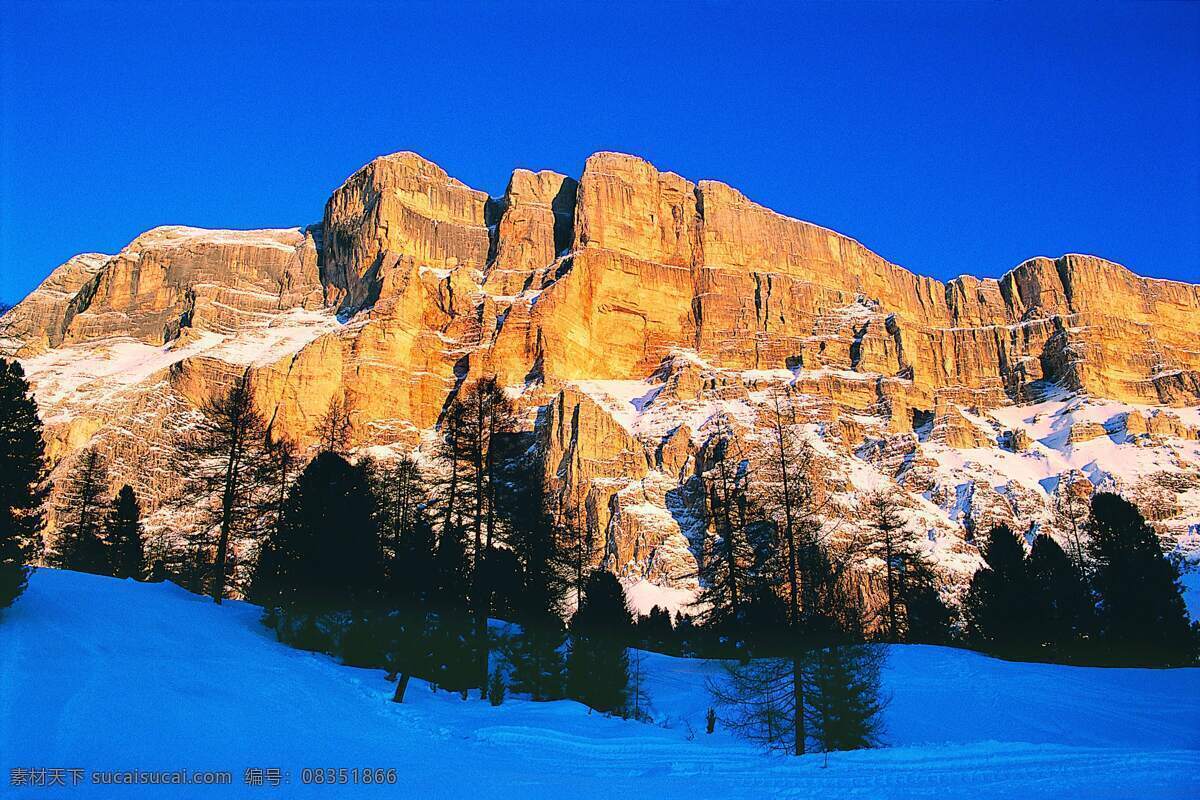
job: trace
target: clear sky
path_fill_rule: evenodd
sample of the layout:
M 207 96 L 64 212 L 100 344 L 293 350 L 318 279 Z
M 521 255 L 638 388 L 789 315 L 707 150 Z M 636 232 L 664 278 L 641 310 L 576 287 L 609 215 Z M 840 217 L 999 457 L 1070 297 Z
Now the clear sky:
M 373 156 L 404 149 L 419 151 L 468 184 L 498 196 L 515 166 L 579 174 L 589 152 L 628 151 L 690 178 L 722 179 L 776 210 L 840 230 L 915 272 L 946 278 L 965 272 L 995 276 L 1030 256 L 1086 251 L 1117 260 L 1144 274 L 1200 282 L 1200 4 L 970 4 L 638 3 L 368 4 L 346 10 L 343 3 L 57 3 L 0 0 L 0 299 L 18 300 L 57 264 L 79 251 L 114 252 L 141 231 L 163 223 L 238 228 L 296 226 L 319 220 L 329 191 Z

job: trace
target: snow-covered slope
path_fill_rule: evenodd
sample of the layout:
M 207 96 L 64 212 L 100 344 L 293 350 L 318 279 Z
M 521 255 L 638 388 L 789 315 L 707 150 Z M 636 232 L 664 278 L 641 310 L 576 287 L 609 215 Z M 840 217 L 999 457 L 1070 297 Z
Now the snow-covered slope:
M 718 672 L 715 664 L 646 654 L 642 666 L 658 725 L 628 722 L 592 714 L 574 702 L 534 703 L 512 698 L 499 708 L 438 692 L 415 680 L 404 706 L 387 702 L 392 690 L 380 671 L 345 668 L 329 658 L 280 646 L 258 622 L 257 608 L 232 601 L 219 608 L 170 584 L 150 585 L 42 569 L 14 607 L 0 615 L 0 766 L 5 784 L 13 767 L 80 767 L 88 770 L 151 769 L 231 770 L 234 787 L 82 787 L 60 791 L 70 797 L 227 797 L 269 794 L 282 797 L 569 798 L 964 797 L 1184 798 L 1200 793 L 1200 670 L 1108 670 L 1008 663 L 961 651 L 928 647 L 893 647 L 884 680 L 893 700 L 887 712 L 887 749 L 854 753 L 792 758 L 765 755 L 721 732 L 704 735 L 705 676 Z M 397 768 L 399 787 L 301 786 L 303 767 Z M 291 782 L 279 791 L 241 785 L 246 767 L 283 768 Z M 38 797 L 57 797 L 55 790 L 35 790 Z

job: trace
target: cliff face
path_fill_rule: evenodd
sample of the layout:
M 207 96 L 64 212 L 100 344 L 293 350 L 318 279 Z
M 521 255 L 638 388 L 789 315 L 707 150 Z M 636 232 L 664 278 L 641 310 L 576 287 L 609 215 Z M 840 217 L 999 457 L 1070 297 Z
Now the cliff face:
M 114 456 L 114 482 L 133 481 L 155 505 L 170 496 L 174 482 L 143 467 L 147 452 L 163 447 L 204 398 L 249 369 L 258 402 L 280 435 L 311 445 L 314 423 L 335 396 L 352 404 L 355 445 L 400 450 L 422 445 L 460 381 L 492 373 L 520 397 L 552 485 L 587 517 L 612 569 L 665 584 L 683 581 L 699 534 L 692 493 L 714 425 L 733 424 L 751 438 L 768 390 L 784 386 L 803 399 L 807 419 L 846 487 L 885 480 L 911 493 L 914 518 L 945 544 L 945 560 L 971 559 L 962 539 L 986 516 L 1047 523 L 1060 475 L 1088 467 L 1093 486 L 1113 481 L 1139 485 L 1161 471 L 1193 475 L 1200 400 L 1200 286 L 1145 278 L 1091 255 L 1030 259 L 996 280 L 964 276 L 945 283 L 913 274 L 833 231 L 774 213 L 715 180 L 693 183 L 632 156 L 601 152 L 589 158 L 580 179 L 517 169 L 501 199 L 470 188 L 414 153 L 401 153 L 373 160 L 333 192 L 320 225 L 304 230 L 235 232 L 163 227 L 144 234 L 115 256 L 83 255 L 65 263 L 7 317 L 9 337 L 36 385 L 55 458 L 66 465 L 80 446 L 96 441 Z M 1100 425 L 1108 450 L 1094 452 L 1060 431 L 1075 425 Z M 1200 492 L 1188 487 L 1173 525 L 1183 531 L 1200 510 Z

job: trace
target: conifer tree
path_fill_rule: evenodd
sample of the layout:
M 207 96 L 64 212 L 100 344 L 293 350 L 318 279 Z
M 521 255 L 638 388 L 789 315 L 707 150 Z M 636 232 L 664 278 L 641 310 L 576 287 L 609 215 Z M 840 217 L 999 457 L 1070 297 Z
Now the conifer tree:
M 935 644 L 947 644 L 951 639 L 951 628 L 955 613 L 942 596 L 935 570 L 926 558 L 914 553 L 915 558 L 905 564 L 900 579 L 901 599 L 905 614 L 904 641 L 912 643 Z
M 60 521 L 56 563 L 64 568 L 97 574 L 109 574 L 109 558 L 107 544 L 104 537 L 104 496 L 108 489 L 107 465 L 101 453 L 94 447 L 84 449 L 78 456 L 71 473 L 64 483 L 57 505 L 57 517 Z
M 1182 598 L 1177 567 L 1164 556 L 1157 536 L 1133 504 L 1115 494 L 1099 493 L 1093 497 L 1091 514 L 1086 525 L 1087 551 L 1091 561 L 1093 587 L 1099 601 L 1097 612 L 1098 633 L 1106 655 L 1113 663 L 1130 664 L 1175 665 L 1192 663 L 1196 656 L 1196 631 L 1189 626 L 1187 610 Z
M 1030 648 L 1029 623 L 1035 607 L 1033 589 L 1029 578 L 1023 545 L 1006 525 L 991 528 L 981 554 L 986 564 L 974 574 L 966 595 L 963 609 L 967 624 L 967 636 L 979 647 L 1015 657 Z
M 570 650 L 567 661 L 567 691 L 569 696 L 596 710 L 611 713 L 623 713 L 628 705 L 630 688 L 628 647 L 631 635 L 632 619 L 621 585 L 611 573 L 597 569 L 588 580 L 580 606 L 572 617 L 570 625 L 571 637 Z
M 768 433 L 755 474 L 757 501 L 766 521 L 757 535 L 763 588 L 753 598 L 753 613 L 748 617 L 753 657 L 743 661 L 725 661 L 725 678 L 712 681 L 710 687 L 724 723 L 734 734 L 801 756 L 814 740 L 821 748 L 855 746 L 854 735 L 867 742 L 878 719 L 878 672 L 851 667 L 871 660 L 852 658 L 862 643 L 863 614 L 853 586 L 865 556 L 858 538 L 836 536 L 841 520 L 824 486 L 824 463 L 802 436 L 790 395 L 777 390 L 763 422 Z
M 118 578 L 132 578 L 140 580 L 144 577 L 145 571 L 140 504 L 132 487 L 126 483 L 114 498 L 109 514 L 107 528 L 107 536 L 109 547 L 111 575 Z
M 1056 489 L 1053 500 L 1054 521 L 1065 534 L 1069 543 L 1069 554 L 1080 574 L 1086 573 L 1086 549 L 1084 541 L 1086 524 L 1090 511 L 1090 497 L 1093 492 L 1092 483 L 1085 477 L 1078 473 L 1067 473 L 1060 481 Z
M 715 631 L 735 635 L 742 621 L 744 606 L 754 589 L 752 572 L 755 553 L 749 537 L 747 485 L 748 462 L 737 443 L 728 421 L 723 418 L 718 422 L 717 431 L 701 455 L 711 464 L 704 476 L 707 524 L 698 570 L 701 589 L 696 602 L 704 611 L 705 622 Z
M 353 405 L 344 393 L 340 393 L 332 397 L 316 426 L 315 433 L 321 451 L 344 456 L 349 450 L 352 433 L 352 417 L 354 413 Z
M 786 678 L 770 681 L 771 705 L 789 715 L 785 725 L 779 726 L 773 716 L 769 719 L 771 731 L 787 730 L 793 755 L 802 755 L 807 747 L 806 716 L 807 651 L 836 610 L 828 602 L 831 596 L 824 589 L 837 582 L 837 574 L 849 569 L 851 552 L 845 553 L 835 569 L 827 546 L 840 521 L 830 503 L 829 495 L 817 491 L 824 482 L 824 463 L 801 433 L 792 396 L 784 390 L 775 390 L 763 422 L 768 435 L 756 476 L 758 503 L 768 522 L 762 529 L 758 552 L 763 559 L 757 568 L 768 585 L 777 587 L 785 608 L 785 630 L 773 637 L 771 643 L 756 643 L 760 649 L 769 644 L 780 648 L 774 655 L 787 661 L 791 669 Z M 751 674 L 742 688 L 758 682 Z M 732 677 L 729 685 L 737 687 L 740 678 Z
M 269 429 L 263 443 L 261 459 L 258 464 L 255 477 L 260 490 L 255 492 L 258 502 L 257 510 L 259 518 L 257 527 L 261 536 L 278 532 L 283 522 L 283 511 L 289 490 L 297 477 L 302 466 L 296 445 L 289 438 L 276 438 Z
M 372 604 L 377 599 L 383 576 L 382 560 L 378 548 L 375 514 L 367 471 L 362 465 L 353 465 L 334 453 L 321 452 L 309 463 L 292 488 L 285 506 L 282 540 L 270 543 L 278 569 L 279 601 L 286 610 L 309 613 L 361 608 Z
M 438 587 L 437 576 L 437 541 L 432 524 L 423 509 L 418 509 L 407 531 L 397 541 L 393 540 L 392 545 L 397 548 L 386 561 L 386 593 L 393 606 L 410 610 L 426 609 L 433 603 Z
M 769 636 L 758 633 L 752 659 L 723 661 L 724 676 L 708 683 L 722 722 L 734 734 L 770 749 L 800 755 L 814 745 L 824 752 L 873 746 L 878 740 L 881 712 L 885 702 L 880 692 L 879 669 L 885 654 L 881 646 L 862 641 L 862 612 L 844 568 L 846 562 L 832 558 L 826 546 L 817 543 L 804 557 L 807 606 L 802 629 L 793 629 L 786 621 L 786 610 L 777 611 L 784 622 Z M 770 604 L 763 603 L 763 620 L 770 619 Z
M 862 496 L 858 506 L 858 515 L 865 525 L 864 556 L 876 558 L 883 566 L 885 601 L 883 612 L 883 626 L 887 641 L 898 642 L 903 639 L 907 626 L 903 581 L 906 570 L 917 558 L 912 545 L 912 535 L 903 516 L 903 509 L 898 500 L 896 492 L 885 489 L 879 489 Z
M 403 539 L 411 533 L 429 499 L 423 487 L 421 472 L 415 460 L 409 455 L 404 455 L 374 473 L 374 490 L 378 500 L 380 517 L 379 528 L 385 550 L 389 556 L 394 556 L 401 551 Z
M 212 522 L 218 533 L 208 589 L 217 604 L 225 597 L 233 560 L 232 541 L 236 534 L 252 532 L 260 504 L 259 494 L 263 489 L 264 449 L 268 441 L 267 426 L 255 407 L 248 373 L 241 376 L 229 390 L 202 405 L 200 422 L 182 437 L 178 449 L 179 471 L 187 480 L 178 502 L 192 506 L 197 498 L 213 498 Z M 203 548 L 197 548 L 194 553 L 203 554 Z
M 485 696 L 488 678 L 488 651 L 487 614 L 490 607 L 491 590 L 486 581 L 486 555 L 494 544 L 498 516 L 496 500 L 499 438 L 515 429 L 516 417 L 512 402 L 494 377 L 485 377 L 460 387 L 443 422 L 446 433 L 443 460 L 448 462 L 452 474 L 461 468 L 464 486 L 458 486 L 459 476 L 454 474 L 452 491 L 468 511 L 473 538 L 470 551 L 472 578 L 472 612 L 479 660 L 477 685 Z M 458 494 L 463 488 L 468 492 L 467 498 Z
M 880 674 L 885 652 L 880 645 L 860 642 L 844 642 L 814 649 L 809 658 L 810 682 L 807 715 L 809 734 L 823 752 L 863 749 L 878 746 L 882 731 L 882 712 L 887 704 L 879 690 Z
M 1085 644 L 1093 628 L 1094 606 L 1087 584 L 1077 565 L 1054 539 L 1045 534 L 1039 534 L 1034 540 L 1027 563 L 1034 604 L 1033 614 L 1028 623 L 1035 644 L 1043 649 L 1045 655 L 1058 658 L 1077 655 Z
M 478 669 L 477 641 L 471 621 L 471 571 L 467 556 L 466 532 L 459 526 L 453 524 L 439 533 L 435 567 L 437 586 L 430 628 L 430 647 L 433 657 L 430 668 L 432 682 L 455 692 L 478 686 Z
M 673 653 L 677 652 L 673 627 L 670 613 L 665 609 L 655 604 L 647 615 L 639 615 L 636 624 L 636 643 L 639 648 L 664 653 Z M 748 606 L 753 600 L 748 599 Z
M 555 700 L 563 697 L 565 692 L 566 666 L 562 652 L 566 641 L 566 631 L 560 618 L 550 613 L 528 613 L 522 619 L 520 633 L 510 638 L 505 649 L 505 655 L 511 666 L 511 687 L 514 691 L 529 694 L 533 701 Z
M 519 563 L 523 584 L 512 604 L 514 619 L 520 624 L 520 633 L 510 638 L 504 652 L 512 668 L 510 676 L 512 690 L 529 694 L 533 700 L 549 700 L 563 698 L 565 687 L 565 666 L 563 653 L 566 633 L 561 618 L 571 581 L 571 566 L 549 512 L 539 470 L 530 467 L 509 475 L 500 488 L 497 499 L 507 531 L 505 539 Z
M 0 610 L 9 606 L 25 589 L 31 569 L 31 564 L 40 549 L 40 534 L 43 522 L 42 512 L 47 492 L 42 428 L 35 401 L 21 366 L 18 362 L 0 358 Z
M 490 600 L 488 615 L 504 620 L 515 621 L 520 616 L 526 601 L 524 597 L 525 576 L 523 567 L 514 551 L 506 547 L 493 546 L 486 554 L 484 559 L 482 581 L 488 589 Z

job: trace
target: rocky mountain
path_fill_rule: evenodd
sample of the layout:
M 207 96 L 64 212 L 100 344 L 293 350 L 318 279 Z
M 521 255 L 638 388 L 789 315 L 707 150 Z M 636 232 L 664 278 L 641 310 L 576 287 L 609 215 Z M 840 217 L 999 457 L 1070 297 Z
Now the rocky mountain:
M 1056 530 L 1056 497 L 1112 487 L 1133 496 L 1167 535 L 1189 550 L 1200 544 L 1200 285 L 1139 277 L 1116 263 L 1085 255 L 1031 258 L 997 279 L 962 276 L 946 283 L 911 273 L 837 232 L 774 213 L 721 182 L 688 180 L 633 156 L 606 152 L 590 156 L 580 178 L 517 169 L 500 198 L 472 189 L 413 152 L 383 156 L 362 167 L 331 194 L 321 223 L 290 230 L 220 231 L 168 226 L 144 233 L 116 255 L 84 254 L 64 263 L 6 317 L 9 341 L 36 386 L 56 471 L 70 470 L 74 452 L 93 442 L 111 457 L 114 484 L 132 483 L 155 510 L 176 493 L 180 482 L 168 456 L 175 432 L 191 425 L 200 402 L 248 371 L 258 405 L 278 433 L 311 447 L 316 421 L 336 397 L 349 403 L 355 448 L 381 457 L 415 448 L 426 452 L 446 401 L 463 381 L 494 374 L 519 401 L 551 485 L 604 545 L 598 559 L 628 579 L 637 601 L 682 599 L 694 585 L 695 551 L 702 529 L 694 490 L 711 433 L 722 426 L 752 443 L 768 398 L 782 386 L 800 401 L 805 428 L 832 469 L 829 491 L 849 499 L 857 487 L 893 486 L 949 575 L 962 579 L 978 562 L 972 532 L 1002 519 L 1020 531 Z M 180 525 L 164 507 L 151 521 L 161 531 Z

